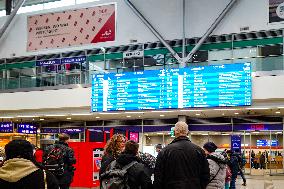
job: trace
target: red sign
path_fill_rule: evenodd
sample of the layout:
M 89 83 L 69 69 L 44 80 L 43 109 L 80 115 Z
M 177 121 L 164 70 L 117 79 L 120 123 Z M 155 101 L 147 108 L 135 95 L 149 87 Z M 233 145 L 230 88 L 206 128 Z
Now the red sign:
M 83 45 L 92 43 L 96 43 L 110 41 L 114 41 L 116 32 L 116 4 L 109 4 L 105 5 L 80 9 L 51 13 L 38 15 L 28 16 L 28 38 L 27 51 L 34 51 L 43 49 L 58 48 L 79 45 Z
M 251 130 L 255 130 L 253 131 L 258 130 L 265 130 L 265 128 L 263 124 L 254 124 L 256 125 L 251 125 L 250 131 Z

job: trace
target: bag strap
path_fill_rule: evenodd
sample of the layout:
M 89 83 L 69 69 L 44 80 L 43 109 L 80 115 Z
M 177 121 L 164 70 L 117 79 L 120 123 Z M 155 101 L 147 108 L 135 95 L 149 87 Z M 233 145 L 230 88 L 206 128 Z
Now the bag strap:
M 47 181 L 46 174 L 45 170 L 43 170 L 44 178 L 44 189 L 48 189 L 47 186 Z
M 220 171 L 221 167 L 218 163 L 219 169 L 215 175 L 212 179 L 210 179 L 209 183 L 211 183 L 216 177 Z
M 126 165 L 122 168 L 122 171 L 126 171 L 133 166 L 139 162 L 136 161 L 132 161 L 132 162 Z

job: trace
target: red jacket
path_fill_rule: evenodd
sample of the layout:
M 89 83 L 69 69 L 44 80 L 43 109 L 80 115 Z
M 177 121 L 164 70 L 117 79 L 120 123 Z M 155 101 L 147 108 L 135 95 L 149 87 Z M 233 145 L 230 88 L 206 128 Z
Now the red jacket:
M 41 149 L 37 149 L 34 155 L 37 162 L 39 163 L 43 163 L 43 150 Z

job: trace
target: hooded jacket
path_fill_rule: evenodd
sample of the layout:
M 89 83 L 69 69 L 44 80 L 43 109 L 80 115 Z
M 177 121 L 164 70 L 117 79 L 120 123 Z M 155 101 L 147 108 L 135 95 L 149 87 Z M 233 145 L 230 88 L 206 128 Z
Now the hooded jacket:
M 43 170 L 38 167 L 32 162 L 29 160 L 24 159 L 20 158 L 16 158 L 5 161 L 3 165 L 0 169 L 0 183 L 1 189 L 45 189 L 44 174 Z M 59 189 L 59 187 L 56 179 L 51 173 L 47 172 L 46 171 L 46 175 L 47 189 Z
M 208 164 L 209 162 L 210 174 L 210 182 L 207 186 L 206 189 L 220 189 L 224 188 L 225 184 L 227 162 L 225 157 L 219 153 L 215 152 L 214 152 L 207 156 Z

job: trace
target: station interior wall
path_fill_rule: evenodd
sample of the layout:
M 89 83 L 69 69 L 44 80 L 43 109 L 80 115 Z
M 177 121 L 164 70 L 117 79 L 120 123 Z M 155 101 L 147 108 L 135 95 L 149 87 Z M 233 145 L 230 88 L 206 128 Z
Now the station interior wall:
M 69 51 L 88 49 L 103 47 L 124 45 L 129 44 L 131 40 L 135 39 L 139 43 L 158 41 L 158 40 L 130 9 L 122 0 L 102 0 L 97 2 L 82 4 L 74 6 L 63 7 L 35 12 L 19 14 L 15 18 L 9 29 L 4 36 L 0 44 L 0 58 L 8 58 L 44 54 L 55 53 Z M 111 2 L 117 2 L 117 32 L 115 41 L 95 44 L 85 45 L 74 47 L 28 52 L 26 51 L 27 43 L 27 18 L 29 15 L 40 14 L 65 10 L 83 8 Z M 281 23 L 277 23 L 269 24 L 269 2 L 266 0 L 243 0 L 238 2 L 235 6 L 213 33 L 213 35 L 236 33 L 240 33 L 240 27 L 249 27 L 249 31 L 254 31 L 274 29 L 279 29 L 284 27 Z M 141 1 L 131 1 L 161 34 L 166 40 L 178 39 L 182 39 L 182 0 L 145 0 Z M 204 0 L 192 1 L 186 0 L 185 15 L 185 19 L 186 29 L 185 34 L 187 38 L 197 37 L 201 37 L 217 17 L 231 0 Z M 0 17 L 0 26 L 4 24 L 6 17 Z

